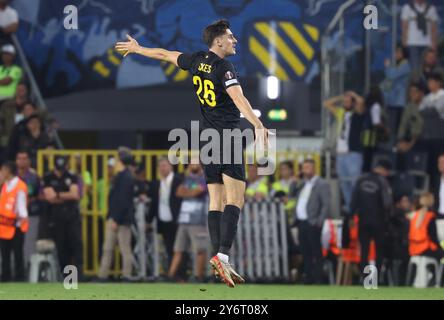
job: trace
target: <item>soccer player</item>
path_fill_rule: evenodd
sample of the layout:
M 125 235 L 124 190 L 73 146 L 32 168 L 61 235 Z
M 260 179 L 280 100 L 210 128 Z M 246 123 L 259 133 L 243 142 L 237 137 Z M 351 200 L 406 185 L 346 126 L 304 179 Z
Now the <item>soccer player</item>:
M 147 48 L 140 46 L 136 40 L 127 35 L 128 42 L 117 42 L 116 48 L 126 56 L 131 53 L 136 53 L 151 58 L 172 63 L 182 69 L 190 71 L 198 99 L 200 104 L 204 128 L 214 128 L 221 134 L 224 129 L 239 129 L 240 113 L 253 125 L 255 130 L 256 142 L 264 146 L 268 145 L 268 132 L 253 111 L 249 102 L 244 95 L 236 74 L 234 67 L 226 58 L 235 54 L 237 41 L 230 29 L 229 21 L 219 20 L 206 27 L 203 34 L 203 39 L 210 49 L 206 52 L 198 52 L 189 54 L 157 48 Z M 210 261 L 215 274 L 221 278 L 229 287 L 234 287 L 236 283 L 243 283 L 244 279 L 236 273 L 229 263 L 229 252 L 235 237 L 241 209 L 244 203 L 245 185 L 245 174 L 244 163 L 232 163 L 226 164 L 220 157 L 220 162 L 204 165 L 204 169 L 210 198 L 208 220 L 209 233 L 214 255 Z

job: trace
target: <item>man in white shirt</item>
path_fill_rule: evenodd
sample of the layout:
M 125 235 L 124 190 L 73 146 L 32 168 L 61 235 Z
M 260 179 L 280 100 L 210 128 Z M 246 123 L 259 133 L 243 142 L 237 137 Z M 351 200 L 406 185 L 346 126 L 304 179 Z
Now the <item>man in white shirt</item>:
M 444 90 L 442 87 L 442 76 L 438 73 L 434 73 L 429 76 L 427 81 L 430 92 L 423 100 L 419 108 L 420 111 L 422 111 L 430 108 L 435 109 L 438 113 L 441 119 L 444 119 Z
M 302 171 L 304 179 L 303 185 L 295 188 L 292 186 L 290 193 L 290 197 L 297 197 L 296 216 L 296 223 L 298 230 L 299 242 L 303 258 L 305 280 L 304 278 L 304 283 L 309 284 L 315 283 L 318 284 L 322 282 L 322 269 L 323 265 L 321 241 L 321 233 L 323 224 L 327 217 L 330 210 L 330 188 L 327 182 L 315 174 L 315 162 L 311 159 L 306 159 L 302 166 Z
M 17 177 L 17 170 L 14 162 L 8 162 L 2 165 L 1 174 L 2 179 L 4 182 L 1 189 L 0 202 L 0 243 L 2 267 L 2 271 L 1 278 L 2 282 L 6 282 L 11 281 L 11 253 L 14 253 L 14 281 L 24 281 L 24 256 L 23 252 L 24 240 L 24 233 L 27 232 L 28 225 L 27 194 L 27 187 L 25 183 Z
M 404 5 L 401 12 L 402 30 L 402 42 L 405 47 L 408 47 L 410 56 L 410 63 L 413 68 L 419 67 L 422 53 L 427 47 L 437 48 L 438 30 L 438 25 L 439 19 L 436 8 L 425 0 L 414 0 Z
M 173 255 L 175 238 L 178 226 L 178 220 L 182 199 L 175 194 L 182 181 L 179 175 L 175 174 L 172 166 L 169 162 L 168 158 L 164 157 L 159 159 L 157 164 L 158 166 L 159 180 L 153 181 L 150 190 L 150 196 L 152 200 L 148 219 L 148 223 L 151 223 L 154 218 L 157 218 L 157 230 L 162 236 L 166 250 L 168 259 L 168 269 L 171 263 Z
M 19 22 L 17 11 L 8 5 L 9 0 L 0 0 L 0 42 L 5 43 L 10 41 L 10 35 L 18 30 Z

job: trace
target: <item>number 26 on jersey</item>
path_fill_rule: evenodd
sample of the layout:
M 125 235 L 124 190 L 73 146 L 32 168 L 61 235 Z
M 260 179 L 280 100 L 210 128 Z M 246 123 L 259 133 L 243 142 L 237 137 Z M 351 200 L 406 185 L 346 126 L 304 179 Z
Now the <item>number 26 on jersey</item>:
M 216 105 L 216 96 L 214 90 L 214 85 L 212 81 L 207 79 L 203 79 L 197 75 L 193 77 L 193 84 L 198 87 L 197 88 L 196 95 L 197 93 L 198 98 L 202 105 L 206 104 L 210 107 L 215 107 Z

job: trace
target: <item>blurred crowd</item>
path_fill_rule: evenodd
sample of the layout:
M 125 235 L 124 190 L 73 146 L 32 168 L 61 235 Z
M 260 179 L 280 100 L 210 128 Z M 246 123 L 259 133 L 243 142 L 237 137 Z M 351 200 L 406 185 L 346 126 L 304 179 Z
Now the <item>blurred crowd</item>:
M 0 163 L 7 160 L 14 161 L 19 150 L 25 150 L 30 154 L 32 166 L 36 167 L 36 161 L 37 149 L 55 148 L 54 133 L 58 123 L 46 112 L 40 108 L 31 96 L 29 88 L 28 80 L 22 68 L 18 63 L 17 51 L 10 36 L 17 31 L 19 24 L 19 18 L 16 10 L 9 6 L 7 0 L 0 0 L 0 53 L 1 57 L 0 70 Z
M 336 144 L 336 170 L 342 197 L 342 212 L 345 217 L 343 230 L 351 229 L 343 234 L 342 243 L 345 249 L 348 240 L 358 239 L 361 254 L 359 259 L 361 274 L 371 255 L 379 270 L 385 262 L 387 268 L 395 265 L 400 268 L 396 273 L 405 272 L 409 256 L 425 255 L 440 259 L 444 256 L 438 238 L 435 219 L 444 217 L 444 130 L 444 94 L 443 83 L 444 71 L 440 64 L 438 45 L 439 34 L 438 29 L 439 18 L 436 7 L 426 0 L 415 0 L 403 5 L 400 18 L 402 27 L 401 42 L 397 46 L 393 59 L 387 58 L 385 62 L 385 78 L 381 82 L 373 84 L 364 96 L 350 90 L 324 101 L 324 106 L 333 116 L 335 122 Z M 353 257 L 346 254 L 346 260 Z M 345 281 L 350 283 L 350 276 Z

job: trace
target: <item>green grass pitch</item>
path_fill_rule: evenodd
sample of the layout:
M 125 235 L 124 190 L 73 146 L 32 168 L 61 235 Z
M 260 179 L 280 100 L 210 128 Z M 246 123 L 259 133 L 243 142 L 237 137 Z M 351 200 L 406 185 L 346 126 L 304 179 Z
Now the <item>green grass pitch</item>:
M 368 290 L 362 287 L 311 286 L 291 285 L 268 285 L 250 284 L 240 285 L 235 288 L 229 288 L 221 284 L 173 284 L 167 283 L 126 284 L 122 283 L 104 284 L 79 283 L 78 289 L 66 290 L 62 284 L 28 284 L 2 283 L 0 287 L 0 300 L 12 299 L 75 300 L 114 300 L 118 299 L 139 300 L 156 300 L 160 299 L 171 300 L 265 300 L 297 300 L 301 299 L 308 300 L 338 299 L 342 300 L 377 299 L 444 299 L 444 288 L 431 288 L 425 289 L 382 287 L 375 289 Z

